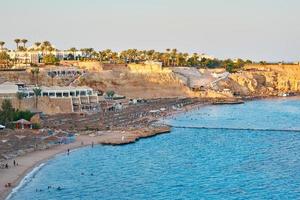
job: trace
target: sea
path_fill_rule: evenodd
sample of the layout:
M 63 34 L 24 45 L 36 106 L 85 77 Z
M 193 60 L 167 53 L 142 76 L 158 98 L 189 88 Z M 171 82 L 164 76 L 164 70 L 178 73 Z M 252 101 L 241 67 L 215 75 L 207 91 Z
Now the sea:
M 9 200 L 91 200 L 97 199 L 106 200 L 156 200 L 207 199 L 211 200 L 234 199 L 300 199 L 300 98 L 281 98 L 251 101 L 238 105 L 216 105 L 204 106 L 192 111 L 185 112 L 163 119 L 161 123 L 172 125 L 171 133 L 140 140 L 136 143 L 122 146 L 101 146 L 87 147 L 71 152 L 69 156 L 61 154 L 39 166 L 26 176 L 17 188 L 8 196 Z

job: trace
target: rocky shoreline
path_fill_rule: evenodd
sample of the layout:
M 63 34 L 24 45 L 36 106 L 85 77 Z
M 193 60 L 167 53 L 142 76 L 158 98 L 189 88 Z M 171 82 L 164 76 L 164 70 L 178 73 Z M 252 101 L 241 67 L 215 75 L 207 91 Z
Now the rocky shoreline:
M 120 133 L 116 132 L 112 133 L 108 136 L 103 136 L 99 142 L 99 144 L 106 145 L 124 145 L 137 142 L 139 139 L 152 137 L 158 135 L 163 134 L 170 133 L 171 130 L 169 126 L 160 126 L 158 127 L 150 127 L 144 128 L 140 130 L 124 131 L 123 131 Z

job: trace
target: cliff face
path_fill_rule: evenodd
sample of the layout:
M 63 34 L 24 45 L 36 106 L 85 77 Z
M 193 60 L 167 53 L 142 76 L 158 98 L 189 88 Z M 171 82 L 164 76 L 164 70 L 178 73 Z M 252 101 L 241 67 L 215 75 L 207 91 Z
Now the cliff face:
M 300 92 L 300 65 L 247 65 L 244 71 L 230 75 L 229 80 L 226 81 L 226 83 L 222 83 L 223 86 L 230 87 L 232 91 L 237 92 L 243 95 L 276 95 L 281 93 L 292 92 Z
M 86 85 L 98 90 L 104 91 L 113 90 L 118 94 L 123 95 L 129 98 L 154 98 L 189 97 L 193 97 L 197 95 L 187 87 L 180 82 L 172 73 L 140 73 L 132 72 L 129 70 L 124 71 L 106 71 L 95 73 L 90 73 L 86 76 L 80 80 L 80 85 Z
M 79 68 L 91 71 L 100 71 L 102 70 L 102 66 L 101 66 L 100 62 L 96 61 L 61 61 L 60 64 L 64 66 L 68 66 L 72 67 L 75 66 Z
M 131 73 L 147 74 L 164 73 L 170 73 L 171 71 L 171 70 L 164 68 L 158 63 L 152 62 L 153 63 L 141 64 L 128 64 L 128 69 L 129 69 Z

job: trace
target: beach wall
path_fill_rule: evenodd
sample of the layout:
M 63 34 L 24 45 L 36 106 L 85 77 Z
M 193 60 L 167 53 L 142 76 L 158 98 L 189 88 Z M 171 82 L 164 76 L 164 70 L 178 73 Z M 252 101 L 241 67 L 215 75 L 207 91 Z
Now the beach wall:
M 126 70 L 127 68 L 127 64 L 112 64 L 104 63 L 102 64 L 101 65 L 103 70 Z
M 35 98 L 24 98 L 24 99 L 20 101 L 17 98 L 14 97 L 10 98 L 10 99 L 14 108 L 16 109 L 25 110 L 34 110 L 41 111 L 46 114 L 53 115 L 51 114 L 66 113 L 70 113 L 73 111 L 72 108 L 72 104 L 71 99 L 67 98 L 59 99 L 60 98 L 53 99 L 55 98 L 43 97 L 39 97 L 38 100 L 37 109 L 35 106 Z M 1 105 L 4 99 L 5 98 L 0 98 L 0 105 Z
M 135 73 L 146 73 L 144 74 L 151 73 L 171 73 L 171 70 L 163 68 L 162 68 L 161 64 L 152 62 L 154 63 L 138 64 L 128 64 L 128 69 L 129 67 L 130 72 Z
M 101 66 L 100 62 L 96 61 L 61 61 L 60 63 L 61 65 L 77 67 L 83 69 L 91 71 L 100 71 L 102 70 L 102 66 Z

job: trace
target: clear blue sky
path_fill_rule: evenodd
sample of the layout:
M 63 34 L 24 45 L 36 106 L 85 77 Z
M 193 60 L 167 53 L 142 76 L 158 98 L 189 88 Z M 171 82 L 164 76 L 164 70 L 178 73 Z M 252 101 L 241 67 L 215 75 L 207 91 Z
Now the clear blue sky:
M 8 47 L 14 47 L 13 38 L 26 38 L 31 42 L 48 40 L 60 49 L 68 48 L 74 46 L 78 48 L 91 47 L 98 49 L 110 48 L 117 51 L 129 48 L 164 50 L 168 48 L 176 48 L 181 51 L 192 53 L 206 53 L 221 58 L 248 58 L 256 60 L 281 61 L 293 61 L 300 60 L 300 0 L 0 0 L 0 40 L 6 41 Z

